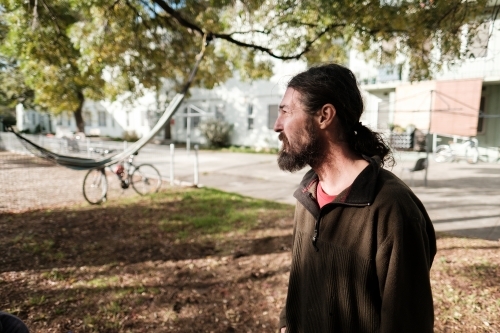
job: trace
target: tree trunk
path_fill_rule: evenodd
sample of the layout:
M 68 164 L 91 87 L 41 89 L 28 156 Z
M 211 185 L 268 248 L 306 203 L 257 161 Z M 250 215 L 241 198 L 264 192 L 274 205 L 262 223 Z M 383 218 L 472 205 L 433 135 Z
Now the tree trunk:
M 77 94 L 78 94 L 79 104 L 77 108 L 74 112 L 75 122 L 76 120 L 77 131 L 80 132 L 85 133 L 85 123 L 82 114 L 82 110 L 85 99 L 83 94 L 80 90 Z

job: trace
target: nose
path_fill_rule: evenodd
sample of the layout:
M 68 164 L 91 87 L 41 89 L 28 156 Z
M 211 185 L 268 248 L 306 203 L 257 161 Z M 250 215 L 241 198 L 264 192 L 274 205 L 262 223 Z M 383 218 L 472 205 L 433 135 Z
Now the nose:
M 278 113 L 278 117 L 275 122 L 273 127 L 274 131 L 279 133 L 283 131 L 283 126 L 280 113 Z

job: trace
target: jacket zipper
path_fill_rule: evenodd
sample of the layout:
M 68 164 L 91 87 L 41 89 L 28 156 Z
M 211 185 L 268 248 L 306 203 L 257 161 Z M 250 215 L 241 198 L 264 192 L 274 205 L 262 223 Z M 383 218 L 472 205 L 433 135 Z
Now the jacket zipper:
M 317 253 L 319 250 L 319 249 L 316 244 L 319 236 L 319 228 L 321 217 L 321 211 L 320 213 L 317 219 L 316 219 L 313 236 L 312 239 L 312 243 Z
M 331 202 L 320 208 L 319 214 L 315 222 L 314 230 L 312 239 L 312 243 L 317 253 L 320 250 L 317 246 L 317 241 L 319 237 L 319 229 L 320 223 L 322 216 L 323 207 L 325 207 L 332 204 L 342 205 L 356 207 L 361 207 L 370 206 L 370 203 L 361 204 L 343 203 L 339 203 Z M 309 196 L 311 200 L 315 200 L 313 194 L 309 192 Z

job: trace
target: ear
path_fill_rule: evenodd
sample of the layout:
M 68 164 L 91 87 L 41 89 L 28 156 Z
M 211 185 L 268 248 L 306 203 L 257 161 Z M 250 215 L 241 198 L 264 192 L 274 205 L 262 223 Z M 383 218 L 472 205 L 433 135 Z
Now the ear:
M 331 104 L 325 104 L 319 111 L 317 114 L 317 118 L 318 124 L 321 129 L 325 129 L 329 127 L 333 122 L 334 119 L 336 115 L 336 111 L 335 107 Z

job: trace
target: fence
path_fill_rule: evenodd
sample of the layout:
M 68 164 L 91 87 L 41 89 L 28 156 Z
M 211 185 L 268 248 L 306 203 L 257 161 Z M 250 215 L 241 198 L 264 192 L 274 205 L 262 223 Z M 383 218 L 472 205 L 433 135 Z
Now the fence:
M 87 171 L 72 170 L 32 155 L 15 135 L 11 133 L 0 132 L 0 211 L 14 211 L 70 205 L 85 202 L 82 192 L 83 179 Z M 142 148 L 136 163 L 152 163 L 158 168 L 166 185 L 187 185 L 198 184 L 197 148 L 189 156 L 181 149 L 174 150 L 174 146 L 155 146 Z M 23 135 L 30 140 L 47 149 L 59 154 L 98 159 L 101 157 L 100 151 L 107 150 L 123 151 L 128 143 L 124 142 L 89 140 L 71 140 L 32 135 Z M 133 190 L 123 190 L 115 177 L 109 177 L 109 183 L 108 198 L 112 199 L 134 194 Z

